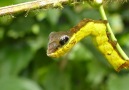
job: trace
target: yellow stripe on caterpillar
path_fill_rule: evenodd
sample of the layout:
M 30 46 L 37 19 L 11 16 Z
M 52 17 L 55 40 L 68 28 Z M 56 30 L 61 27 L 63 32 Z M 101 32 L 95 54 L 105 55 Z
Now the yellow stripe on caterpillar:
M 47 55 L 51 57 L 60 57 L 67 53 L 75 44 L 85 37 L 91 35 L 94 39 L 96 42 L 97 46 L 102 53 L 104 54 L 108 61 L 114 68 L 117 72 L 118 71 L 123 68 L 128 68 L 129 66 L 129 61 L 122 59 L 122 58 L 109 41 L 109 39 L 107 35 L 106 29 L 106 25 L 107 21 L 103 20 L 97 20 L 85 19 L 83 20 L 79 23 L 79 24 L 74 27 L 69 31 L 65 32 L 54 32 L 50 34 L 49 39 L 48 47 L 47 51 Z

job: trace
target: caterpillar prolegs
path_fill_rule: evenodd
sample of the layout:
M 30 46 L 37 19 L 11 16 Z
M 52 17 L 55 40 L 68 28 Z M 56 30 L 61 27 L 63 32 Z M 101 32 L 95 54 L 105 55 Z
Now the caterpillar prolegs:
M 106 29 L 106 25 L 107 21 L 105 20 L 97 20 L 85 19 L 81 21 L 80 22 L 80 23 L 72 28 L 72 29 L 69 30 L 71 31 L 64 32 L 60 31 L 62 32 L 54 32 L 50 33 L 49 38 L 48 48 L 47 51 L 47 55 L 51 57 L 60 57 L 64 55 L 66 53 L 78 42 L 82 39 L 86 37 L 87 36 L 91 35 L 96 42 L 97 46 L 102 53 L 104 54 L 108 61 L 114 68 L 117 72 L 118 71 L 123 68 L 128 68 L 129 66 L 129 62 L 128 60 L 124 60 L 119 54 L 118 52 L 109 41 L 109 39 L 107 35 Z

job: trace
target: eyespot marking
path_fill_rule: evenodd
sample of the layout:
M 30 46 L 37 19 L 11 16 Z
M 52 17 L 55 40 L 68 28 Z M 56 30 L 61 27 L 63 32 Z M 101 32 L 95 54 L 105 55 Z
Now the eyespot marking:
M 63 35 L 60 39 L 59 43 L 62 45 L 65 45 L 63 44 L 67 43 L 68 39 L 69 41 L 69 36 L 67 35 Z

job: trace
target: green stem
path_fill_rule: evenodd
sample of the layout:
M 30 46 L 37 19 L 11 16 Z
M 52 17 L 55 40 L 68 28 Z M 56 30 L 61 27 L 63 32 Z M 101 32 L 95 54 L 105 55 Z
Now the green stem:
M 122 57 L 123 59 L 128 60 L 129 60 L 128 56 L 127 56 L 120 46 L 119 43 L 117 43 L 116 48 Z M 107 28 L 108 32 L 112 35 L 111 36 L 112 41 L 117 41 L 117 40 L 114 35 L 111 28 L 109 23 L 107 23 Z M 102 19 L 107 20 L 107 18 L 102 4 L 101 6 L 100 4 L 99 8 L 100 14 L 101 12 Z

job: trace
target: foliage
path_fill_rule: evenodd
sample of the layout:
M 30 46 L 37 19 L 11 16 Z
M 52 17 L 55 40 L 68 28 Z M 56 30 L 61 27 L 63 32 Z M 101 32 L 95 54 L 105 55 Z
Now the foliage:
M 82 4 L 74 6 L 66 6 L 62 9 L 49 9 L 45 10 L 41 9 L 35 10 L 28 12 L 19 13 L 16 15 L 9 15 L 0 17 L 0 86 L 1 90 L 120 90 L 125 89 L 123 90 L 128 90 L 128 85 L 129 77 L 128 70 L 124 70 L 118 73 L 109 65 L 104 57 L 95 47 L 90 37 L 83 40 L 74 47 L 69 54 L 64 57 L 57 59 L 48 57 L 46 54 L 47 45 L 48 41 L 48 37 L 50 32 L 55 31 L 68 30 L 75 25 L 84 18 L 101 19 L 100 15 L 98 11 L 87 4 Z M 123 4 L 113 3 L 108 3 L 106 8 L 109 20 L 111 24 L 118 41 L 128 56 L 129 54 L 129 44 L 128 40 L 129 36 L 128 28 L 129 20 L 129 2 Z M 0 5 L 3 6 L 10 4 L 11 6 L 12 2 L 6 0 L 4 1 L 0 1 Z M 20 2 L 20 0 L 16 0 L 14 3 Z

